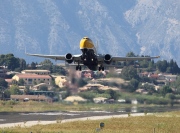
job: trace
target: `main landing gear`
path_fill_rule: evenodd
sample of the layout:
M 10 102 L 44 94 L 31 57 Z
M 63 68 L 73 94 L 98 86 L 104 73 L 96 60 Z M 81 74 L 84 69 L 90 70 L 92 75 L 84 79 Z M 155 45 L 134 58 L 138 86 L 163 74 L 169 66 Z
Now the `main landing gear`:
M 82 71 L 81 70 L 81 66 L 79 64 L 77 67 L 76 65 L 76 70 Z
M 100 70 L 104 71 L 104 67 L 102 65 L 99 67 L 99 71 L 102 71 Z

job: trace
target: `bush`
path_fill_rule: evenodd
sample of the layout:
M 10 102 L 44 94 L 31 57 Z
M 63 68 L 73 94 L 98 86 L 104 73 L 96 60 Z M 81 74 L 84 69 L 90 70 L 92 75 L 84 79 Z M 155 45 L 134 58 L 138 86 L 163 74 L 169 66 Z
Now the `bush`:
M 12 100 L 10 100 L 6 102 L 6 105 L 15 105 L 19 102 Z
M 92 92 L 82 92 L 78 94 L 80 95 L 80 96 L 86 99 L 90 99 L 88 100 L 93 101 L 93 98 L 95 98 L 96 94 Z

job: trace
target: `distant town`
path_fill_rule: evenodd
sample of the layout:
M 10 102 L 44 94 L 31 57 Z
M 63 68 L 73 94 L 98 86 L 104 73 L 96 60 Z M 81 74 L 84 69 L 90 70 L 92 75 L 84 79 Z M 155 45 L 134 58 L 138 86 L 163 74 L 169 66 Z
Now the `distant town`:
M 22 101 L 26 102 L 31 101 L 58 102 L 60 101 L 73 103 L 76 102 L 80 103 L 82 102 L 103 103 L 109 103 L 150 104 L 158 104 L 169 105 L 173 106 L 175 104 L 180 103 L 180 80 L 179 76 L 180 72 L 180 69 L 177 64 L 174 60 L 166 61 L 166 60 L 154 62 L 153 60 L 146 60 L 135 62 L 136 61 L 126 62 L 122 62 L 114 63 L 117 67 L 106 68 L 105 71 L 92 71 L 87 68 L 82 68 L 82 71 L 76 71 L 74 66 L 66 66 L 58 64 L 53 64 L 50 60 L 46 59 L 42 62 L 39 63 L 33 62 L 30 64 L 26 64 L 26 60 L 15 57 L 13 54 L 8 54 L 6 55 L 0 55 L 0 99 L 6 101 L 10 100 L 17 101 Z M 132 51 L 126 55 L 131 57 L 136 56 Z

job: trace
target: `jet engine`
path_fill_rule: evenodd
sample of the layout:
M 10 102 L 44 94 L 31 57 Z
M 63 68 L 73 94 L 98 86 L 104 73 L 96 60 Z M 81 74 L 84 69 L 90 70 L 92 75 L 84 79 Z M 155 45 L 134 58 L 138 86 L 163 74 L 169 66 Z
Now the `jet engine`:
M 111 59 L 112 59 L 111 55 L 107 54 L 104 56 L 104 61 L 106 64 L 110 64 L 111 63 Z
M 72 54 L 68 53 L 68 55 L 67 53 L 65 57 L 66 61 L 66 62 L 71 63 L 73 62 L 73 58 Z

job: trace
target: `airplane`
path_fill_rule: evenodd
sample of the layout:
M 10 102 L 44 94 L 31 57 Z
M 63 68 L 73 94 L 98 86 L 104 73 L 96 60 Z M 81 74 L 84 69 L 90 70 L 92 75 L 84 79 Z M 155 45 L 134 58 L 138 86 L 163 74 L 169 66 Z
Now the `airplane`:
M 104 71 L 104 66 L 111 66 L 112 61 L 113 62 L 124 61 L 134 61 L 147 59 L 148 60 L 158 58 L 161 56 L 149 57 L 116 57 L 112 56 L 109 54 L 103 54 L 105 55 L 99 54 L 97 53 L 96 48 L 93 42 L 90 38 L 86 37 L 83 37 L 80 41 L 80 49 L 82 52 L 82 54 L 77 55 L 73 55 L 70 53 L 65 54 L 67 55 L 51 55 L 35 54 L 25 53 L 30 56 L 34 56 L 48 58 L 58 60 L 64 60 L 69 64 L 73 63 L 74 61 L 74 64 L 78 64 L 76 66 L 76 70 L 80 70 L 81 72 L 81 65 L 85 65 L 86 66 L 91 70 L 95 71 L 97 70 L 102 71 L 100 70 Z

